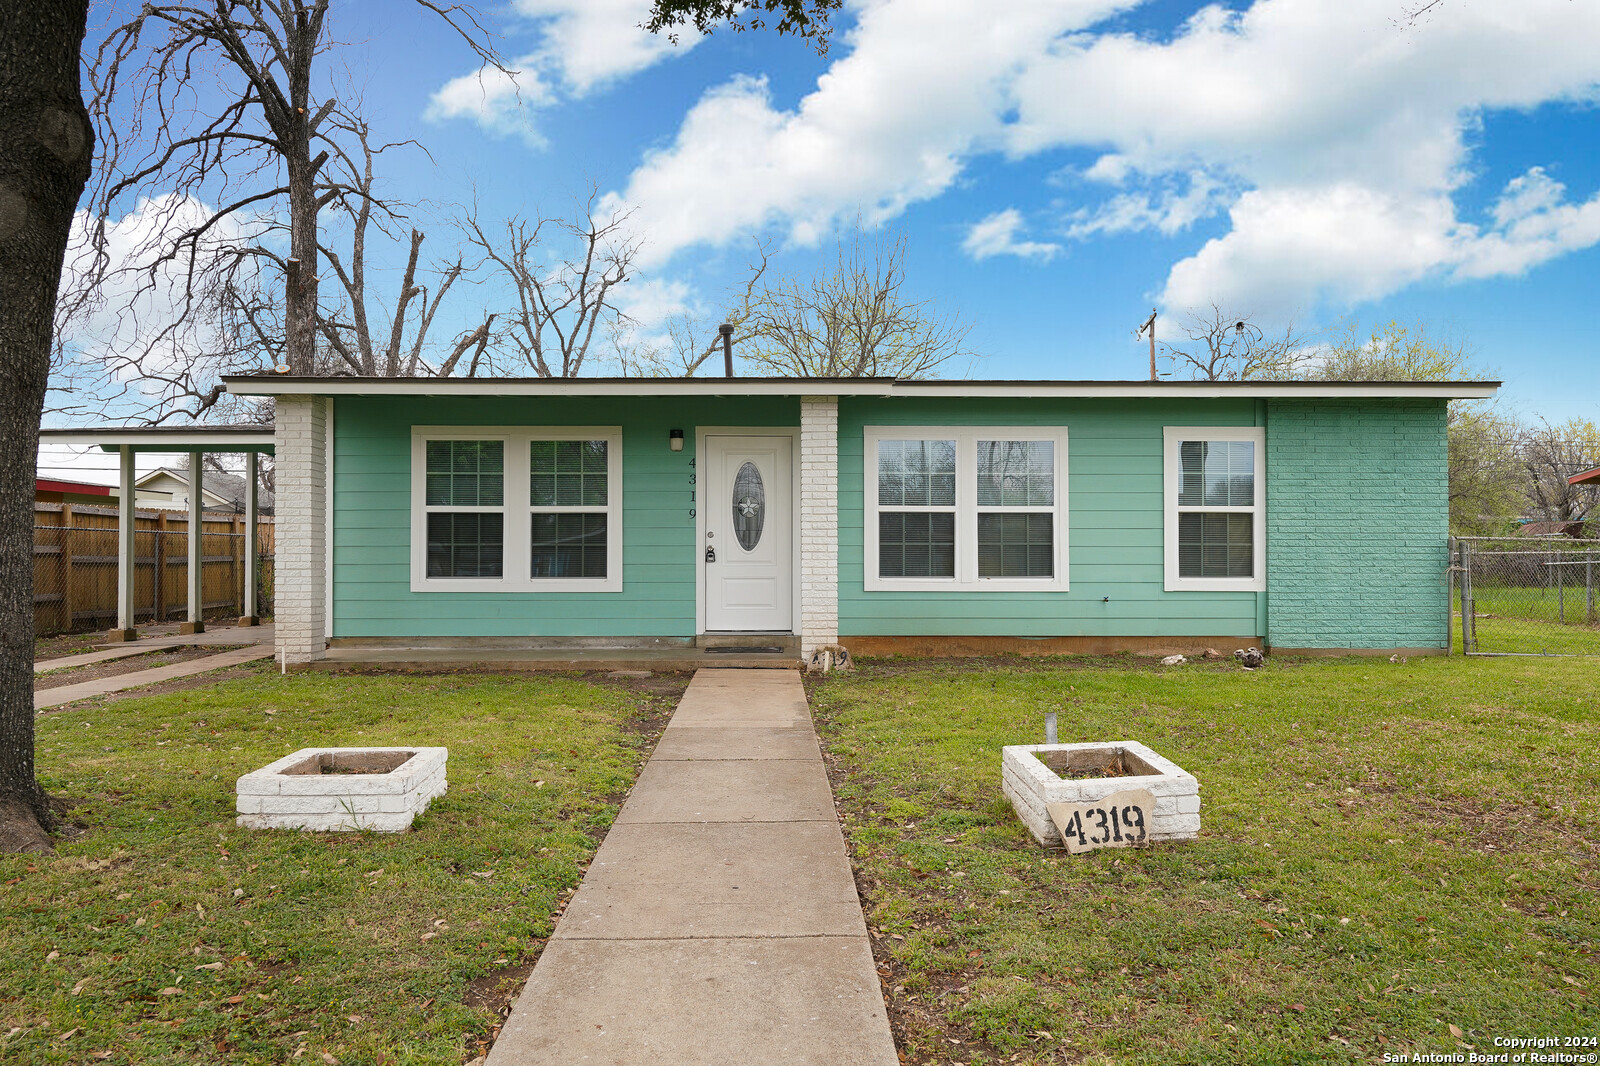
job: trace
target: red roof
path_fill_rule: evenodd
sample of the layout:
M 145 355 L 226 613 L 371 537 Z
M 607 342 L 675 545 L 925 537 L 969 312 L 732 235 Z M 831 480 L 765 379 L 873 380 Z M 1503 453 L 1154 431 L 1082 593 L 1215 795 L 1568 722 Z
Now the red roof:
M 61 480 L 36 478 L 36 492 L 59 492 L 109 496 L 113 493 L 110 486 Z
M 1588 471 L 1574 475 L 1568 478 L 1569 483 L 1574 485 L 1581 484 L 1600 483 L 1600 466 Z

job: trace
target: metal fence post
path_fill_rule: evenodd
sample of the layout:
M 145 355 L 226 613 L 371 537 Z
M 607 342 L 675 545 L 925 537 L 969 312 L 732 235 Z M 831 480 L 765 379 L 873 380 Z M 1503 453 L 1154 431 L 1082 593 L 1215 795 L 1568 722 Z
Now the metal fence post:
M 1453 606 L 1455 595 L 1455 576 L 1458 548 L 1457 539 L 1451 534 L 1447 537 L 1446 600 L 1446 637 L 1444 648 L 1447 657 L 1453 653 L 1453 639 L 1451 634 L 1450 615 L 1453 611 Z
M 1593 567 L 1594 549 L 1586 549 L 1585 554 L 1585 585 L 1586 623 L 1592 625 L 1596 620 L 1596 610 L 1593 577 Z
M 1565 625 L 1564 596 L 1564 580 L 1563 567 L 1561 561 L 1557 560 L 1554 553 L 1552 553 L 1553 568 L 1556 572 L 1556 578 L 1558 593 L 1558 619 L 1560 624 Z

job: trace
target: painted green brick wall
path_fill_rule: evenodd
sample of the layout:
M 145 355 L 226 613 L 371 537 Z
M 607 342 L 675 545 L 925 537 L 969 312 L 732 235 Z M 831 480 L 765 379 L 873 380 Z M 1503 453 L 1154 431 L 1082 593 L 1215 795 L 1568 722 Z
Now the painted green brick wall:
M 333 637 L 438 636 L 642 636 L 693 637 L 695 628 L 695 543 L 690 480 L 696 425 L 727 425 L 735 412 L 740 426 L 798 426 L 800 405 L 793 398 L 674 398 L 564 398 L 558 401 L 530 399 L 339 397 L 334 406 L 334 482 Z M 410 591 L 410 437 L 412 425 L 619 425 L 623 427 L 623 592 L 589 594 L 493 593 L 414 593 Z M 687 447 L 678 454 L 668 450 L 669 429 L 683 428 Z
M 1268 406 L 1268 638 L 1277 648 L 1372 648 L 1449 646 L 1446 589 L 1448 498 L 1444 401 L 1271 401 Z
M 840 401 L 839 627 L 845 636 L 1259 636 L 1264 616 L 1256 593 L 1170 592 L 1164 591 L 1162 450 L 1164 425 L 1256 425 L 1265 407 L 1252 400 L 1157 401 L 846 399 Z M 990 592 L 902 593 L 864 590 L 863 533 L 863 430 L 866 425 L 1064 425 L 1068 426 L 1069 592 L 1009 593 Z

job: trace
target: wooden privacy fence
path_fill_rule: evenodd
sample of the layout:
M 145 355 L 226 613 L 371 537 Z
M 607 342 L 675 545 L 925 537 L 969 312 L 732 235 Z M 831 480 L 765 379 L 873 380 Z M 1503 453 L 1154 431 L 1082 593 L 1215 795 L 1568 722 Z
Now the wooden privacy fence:
M 116 620 L 118 576 L 118 512 L 115 508 L 66 504 L 35 503 L 34 606 L 36 634 L 44 635 L 110 626 Z M 188 567 L 188 518 L 186 513 L 139 509 L 135 518 L 134 621 L 139 622 L 177 621 L 186 618 Z M 243 609 L 244 554 L 247 542 L 243 515 L 206 513 L 201 521 L 202 611 L 207 616 L 240 615 Z M 273 585 L 274 527 L 271 516 L 258 520 L 258 611 L 269 615 Z

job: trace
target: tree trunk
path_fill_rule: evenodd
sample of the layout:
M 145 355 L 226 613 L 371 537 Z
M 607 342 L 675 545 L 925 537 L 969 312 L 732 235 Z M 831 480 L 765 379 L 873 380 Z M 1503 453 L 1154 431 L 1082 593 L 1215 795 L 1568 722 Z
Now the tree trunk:
M 34 762 L 32 502 L 40 420 L 49 371 L 57 287 L 75 208 L 89 176 L 93 133 L 81 92 L 79 55 L 87 23 L 88 0 L 5 0 L 0 5 L 0 851 L 48 850 L 53 817 L 48 800 L 36 779 Z
M 314 171 L 309 160 L 292 156 L 288 159 L 291 250 L 291 268 L 286 277 L 285 325 L 285 360 L 292 374 L 306 376 L 316 374 L 315 345 L 316 317 L 318 302 L 318 278 L 317 212 Z

